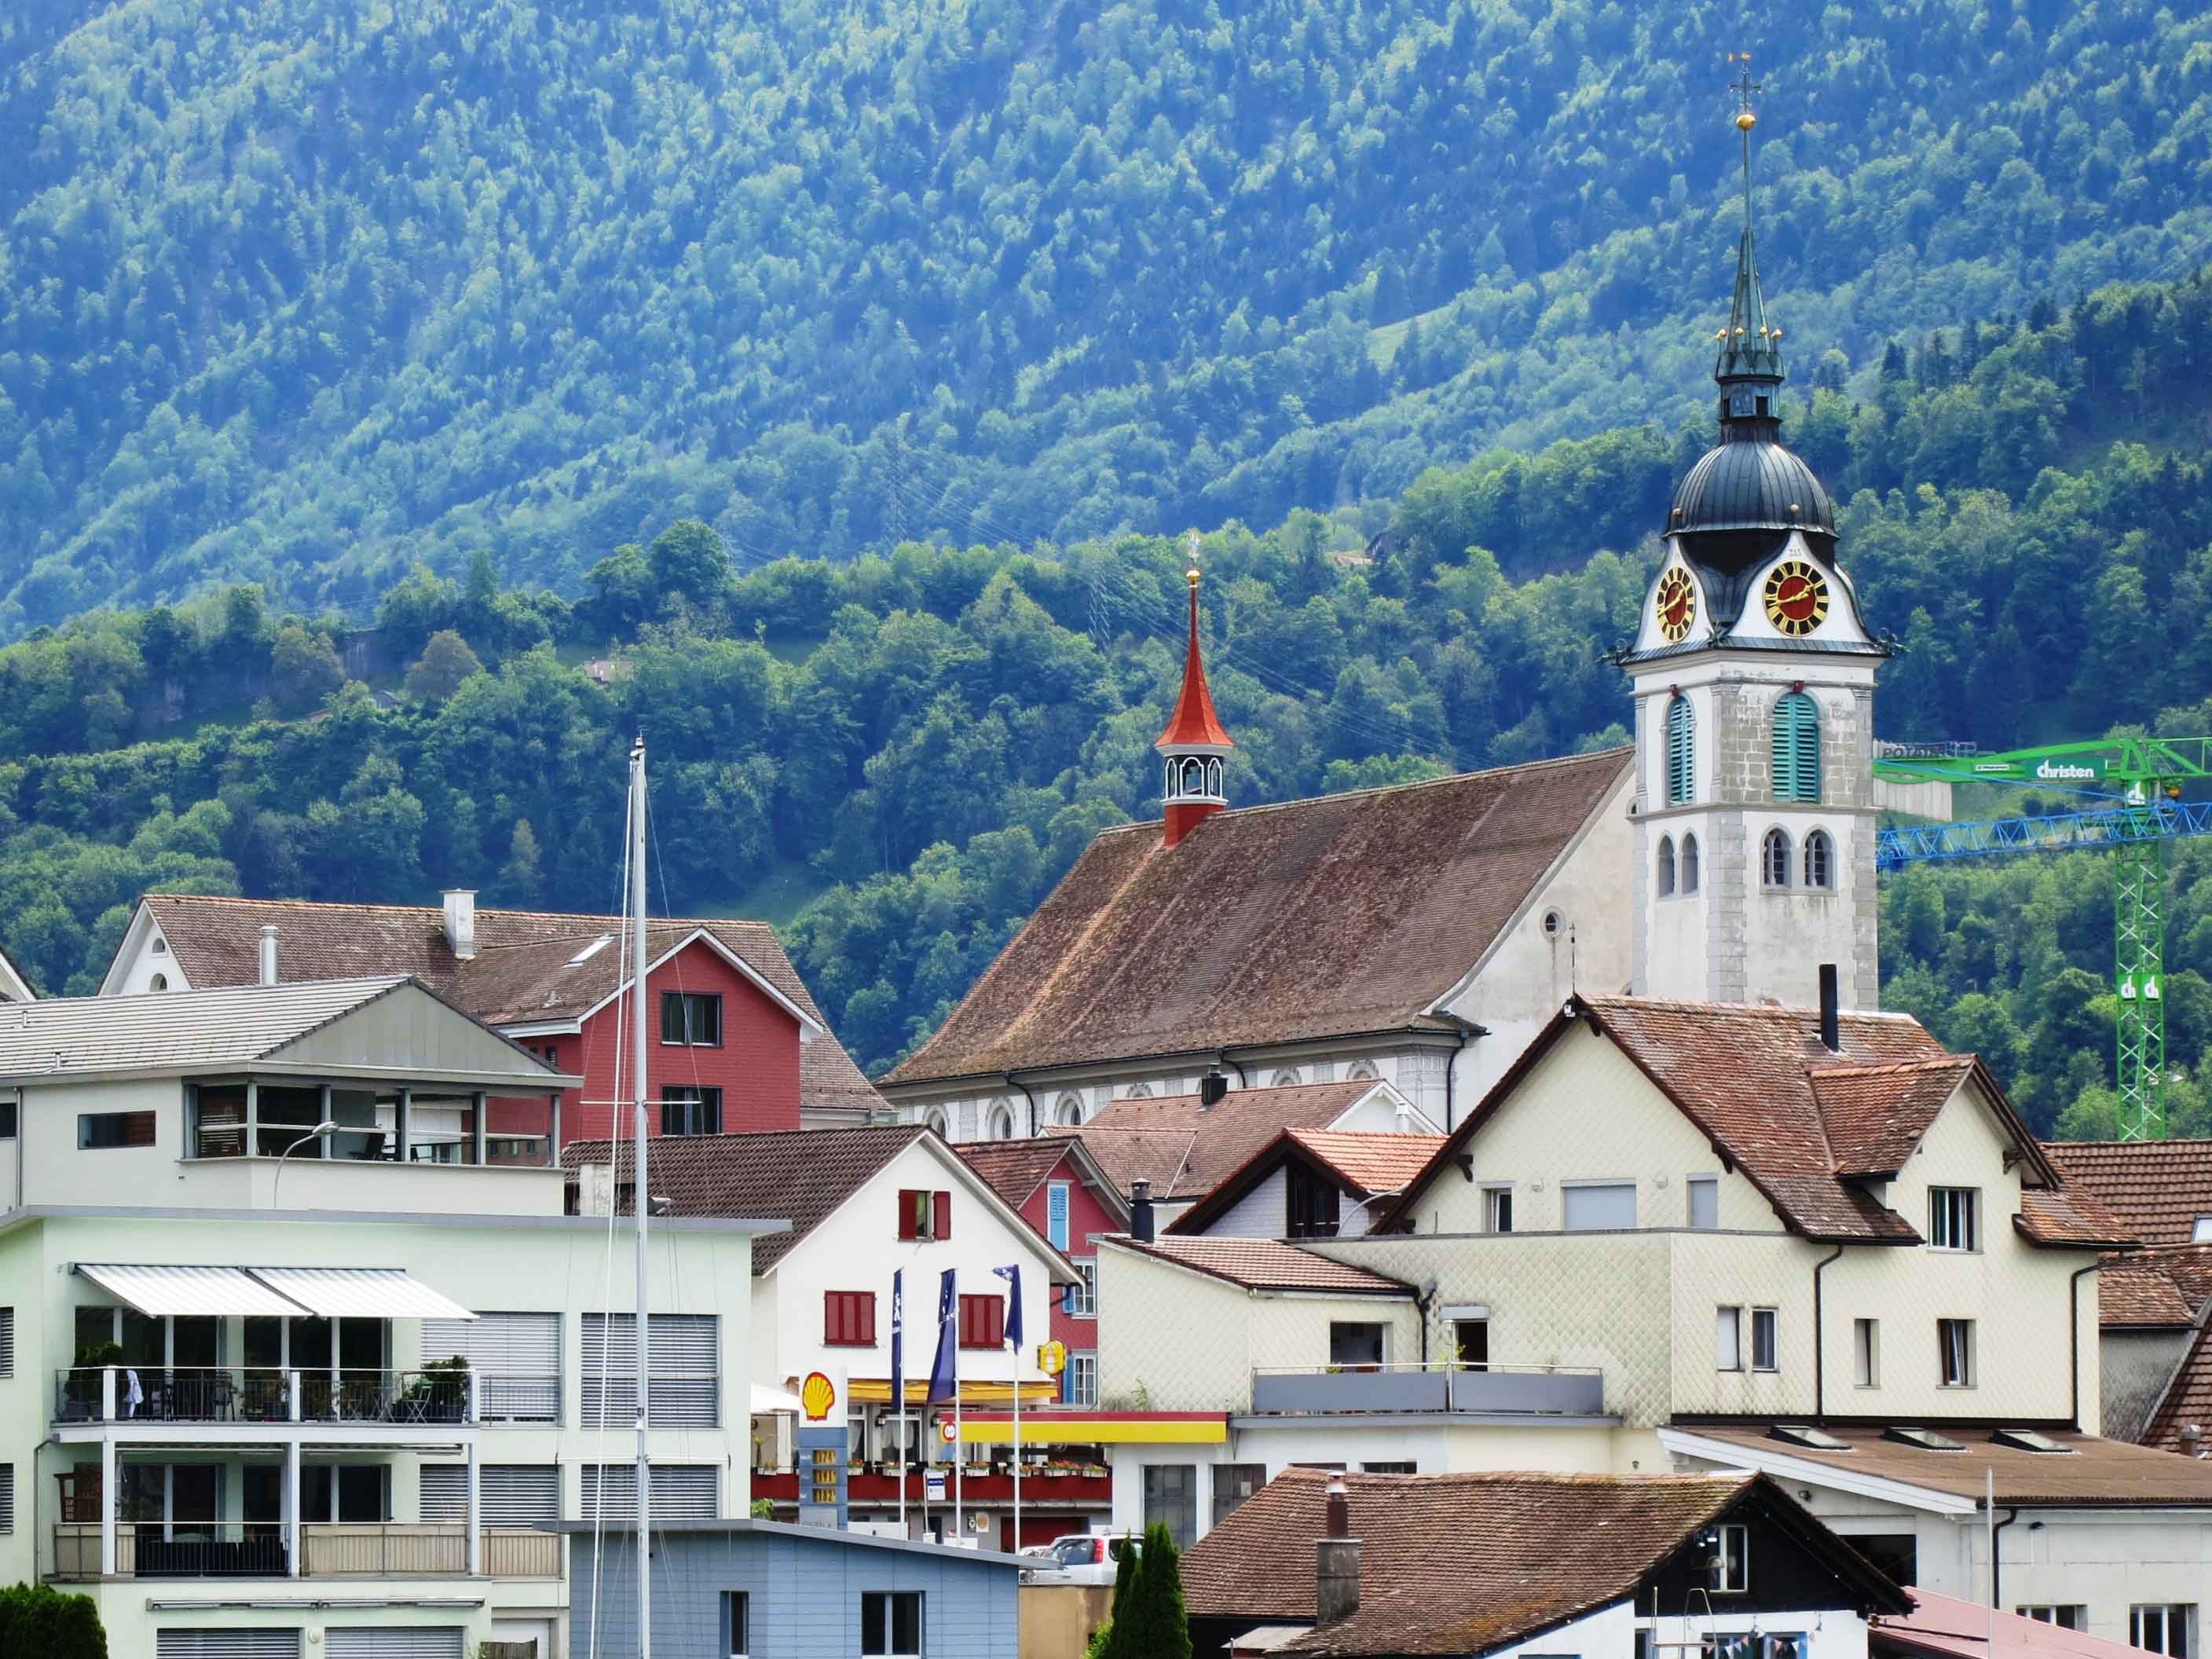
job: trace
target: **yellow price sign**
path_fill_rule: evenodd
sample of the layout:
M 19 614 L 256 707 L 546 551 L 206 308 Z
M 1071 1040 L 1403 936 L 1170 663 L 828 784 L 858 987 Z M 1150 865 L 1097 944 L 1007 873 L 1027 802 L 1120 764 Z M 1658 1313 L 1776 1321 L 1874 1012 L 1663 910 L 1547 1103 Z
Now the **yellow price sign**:
M 1064 1344 L 1054 1340 L 1039 1345 L 1036 1353 L 1038 1365 L 1048 1376 L 1059 1376 L 1066 1366 L 1067 1352 Z

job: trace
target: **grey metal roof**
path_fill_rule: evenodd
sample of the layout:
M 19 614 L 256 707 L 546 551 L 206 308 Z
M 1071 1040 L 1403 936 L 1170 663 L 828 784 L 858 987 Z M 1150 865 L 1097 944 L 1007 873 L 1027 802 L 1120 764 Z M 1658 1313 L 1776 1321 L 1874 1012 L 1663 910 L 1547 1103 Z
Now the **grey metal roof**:
M 404 990 L 441 1009 L 447 1006 L 420 984 L 402 975 L 56 1000 L 0 1006 L 0 1077 L 25 1078 L 166 1070 L 201 1071 L 267 1059 L 374 1002 Z M 556 1075 L 526 1051 L 482 1027 L 487 1054 L 500 1050 L 504 1071 L 540 1085 Z M 453 1020 L 477 1024 L 458 1011 L 447 1010 Z
M 930 1541 L 755 1518 L 673 1517 L 664 1520 L 656 1516 L 652 1523 L 655 1534 L 720 1536 L 752 1534 L 831 1546 L 928 1555 L 935 1559 L 978 1565 L 1025 1569 L 1047 1565 L 1037 1559 L 981 1549 L 970 1549 Z M 588 1535 L 599 1528 L 607 1547 L 622 1547 L 631 1540 L 617 1524 L 599 1525 L 588 1519 L 539 1522 L 535 1529 L 573 1535 Z
M 1739 438 L 1717 445 L 1692 467 L 1678 490 L 1666 531 L 1672 532 L 1731 530 L 1800 530 L 1832 536 L 1835 532 L 1833 506 L 1826 489 L 1805 462 L 1778 442 Z

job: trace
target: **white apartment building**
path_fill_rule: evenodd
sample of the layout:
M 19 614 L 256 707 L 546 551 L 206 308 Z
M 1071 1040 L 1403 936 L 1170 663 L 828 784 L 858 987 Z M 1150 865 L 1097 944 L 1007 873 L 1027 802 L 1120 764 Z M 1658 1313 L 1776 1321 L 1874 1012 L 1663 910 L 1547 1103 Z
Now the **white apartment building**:
M 553 1143 L 556 1091 L 576 1083 L 406 979 L 380 979 L 38 1002 L 0 1011 L 0 1581 L 46 1579 L 94 1596 L 114 1653 L 161 1659 L 461 1658 L 495 1638 L 553 1659 L 568 1652 L 562 1541 L 540 1523 L 591 1516 L 600 1494 L 618 1524 L 632 1494 L 635 1328 L 629 1243 L 604 1220 L 567 1217 Z M 671 1219 L 653 1249 L 649 1342 L 655 1499 L 664 1516 L 746 1513 L 751 1241 L 776 1221 Z M 543 1132 L 516 1132 L 518 1101 L 547 1101 Z M 507 1102 L 495 1133 L 486 1099 Z

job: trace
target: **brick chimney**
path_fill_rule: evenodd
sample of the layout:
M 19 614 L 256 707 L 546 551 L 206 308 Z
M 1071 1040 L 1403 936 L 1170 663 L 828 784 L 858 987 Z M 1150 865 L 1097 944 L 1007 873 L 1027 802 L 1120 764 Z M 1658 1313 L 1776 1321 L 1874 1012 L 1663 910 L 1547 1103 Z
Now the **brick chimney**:
M 1352 1616 L 1360 1606 L 1361 1540 L 1350 1535 L 1348 1493 L 1342 1473 L 1332 1473 L 1327 1492 L 1325 1535 L 1316 1540 L 1316 1626 L 1326 1626 Z

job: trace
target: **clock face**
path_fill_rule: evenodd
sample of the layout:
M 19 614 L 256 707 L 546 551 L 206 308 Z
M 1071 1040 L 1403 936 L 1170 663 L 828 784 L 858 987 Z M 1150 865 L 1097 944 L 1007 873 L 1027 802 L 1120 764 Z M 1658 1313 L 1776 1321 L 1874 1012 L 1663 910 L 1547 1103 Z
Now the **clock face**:
M 1659 581 L 1655 598 L 1655 611 L 1660 630 L 1669 643 L 1679 643 L 1689 634 L 1696 615 L 1695 587 L 1687 572 L 1678 566 L 1667 571 Z
M 1769 620 L 1780 633 L 1795 637 L 1811 633 L 1824 621 L 1829 612 L 1830 595 L 1826 578 L 1813 564 L 1794 558 L 1779 563 L 1770 574 L 1764 586 L 1765 609 Z

